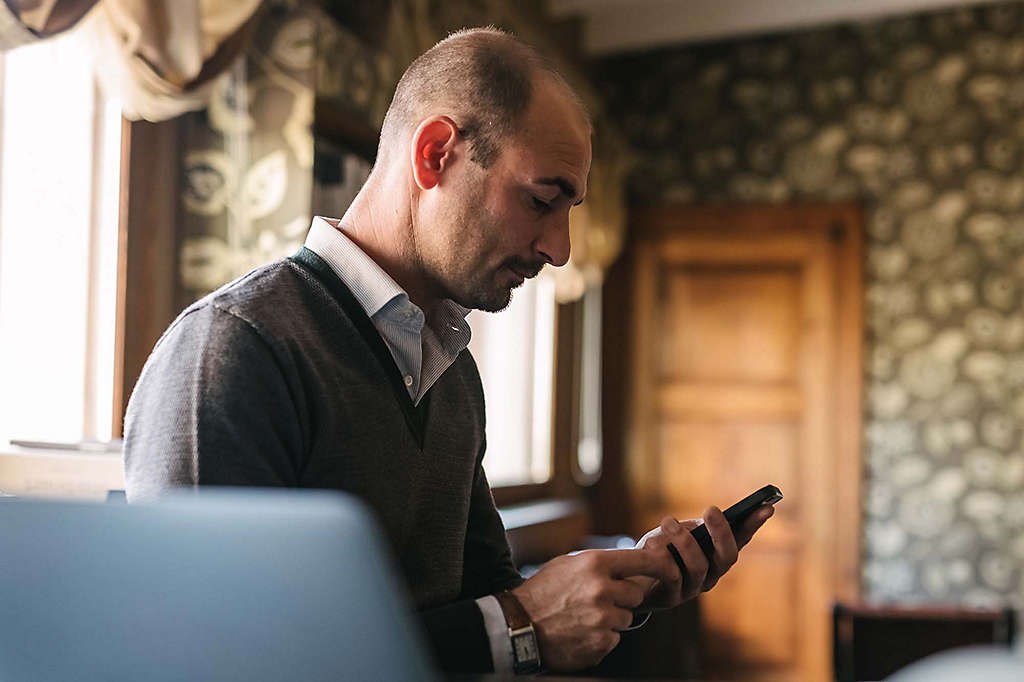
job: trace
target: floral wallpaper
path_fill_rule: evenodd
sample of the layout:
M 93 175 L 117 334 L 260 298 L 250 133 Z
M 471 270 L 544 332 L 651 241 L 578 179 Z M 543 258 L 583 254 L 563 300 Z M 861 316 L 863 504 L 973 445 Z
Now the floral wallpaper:
M 286 0 L 275 0 L 266 8 L 252 45 L 228 73 L 219 79 L 208 109 L 181 117 L 183 147 L 181 151 L 183 238 L 179 257 L 181 285 L 189 302 L 260 264 L 294 252 L 304 240 L 309 224 L 309 203 L 312 190 L 315 45 L 318 14 Z
M 720 44 L 606 58 L 597 65 L 612 109 L 640 157 L 629 186 L 635 202 L 783 202 L 809 200 L 859 200 L 866 208 L 867 233 L 863 584 L 865 596 L 876 600 L 1024 606 L 1024 183 L 1024 4 L 1009 3 Z

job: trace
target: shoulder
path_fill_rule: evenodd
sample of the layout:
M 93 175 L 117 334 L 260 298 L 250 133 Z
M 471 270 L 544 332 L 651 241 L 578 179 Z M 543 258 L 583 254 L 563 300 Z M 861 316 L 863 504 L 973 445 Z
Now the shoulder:
M 186 334 L 211 340 L 215 337 L 256 335 L 270 341 L 302 326 L 328 298 L 320 285 L 309 273 L 289 259 L 282 259 L 253 270 L 189 305 L 171 324 L 158 345 L 167 337 Z
M 282 259 L 253 270 L 193 304 L 196 307 L 208 306 L 216 310 L 243 318 L 263 319 L 283 316 L 302 308 L 304 303 L 308 304 L 310 291 L 314 289 L 316 282 L 309 274 L 290 259 Z

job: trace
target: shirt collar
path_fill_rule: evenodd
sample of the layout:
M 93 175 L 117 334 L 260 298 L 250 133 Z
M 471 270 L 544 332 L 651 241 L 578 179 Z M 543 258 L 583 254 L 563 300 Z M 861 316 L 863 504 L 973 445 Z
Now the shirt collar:
M 350 290 L 371 319 L 392 300 L 403 297 L 408 302 L 408 295 L 397 282 L 345 234 L 338 219 L 317 216 L 313 220 L 305 245 L 326 261 Z
M 371 319 L 380 314 L 391 318 L 399 311 L 407 310 L 411 307 L 420 310 L 410 300 L 406 291 L 382 268 L 345 234 L 339 219 L 319 216 L 313 218 L 312 224 L 304 245 L 325 260 L 349 289 Z M 470 310 L 446 298 L 437 306 L 429 323 L 445 350 L 454 356 L 468 346 L 472 334 L 466 318 Z M 421 310 L 420 327 L 424 323 Z

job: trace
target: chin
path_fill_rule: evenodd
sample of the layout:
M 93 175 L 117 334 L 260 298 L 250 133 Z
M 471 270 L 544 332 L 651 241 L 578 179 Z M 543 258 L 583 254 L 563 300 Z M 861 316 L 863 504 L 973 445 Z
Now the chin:
M 456 302 L 466 308 L 480 310 L 486 312 L 500 312 L 509 306 L 512 298 L 512 289 L 502 289 L 504 290 L 484 293 L 477 291 L 461 298 L 463 300 L 455 299 Z

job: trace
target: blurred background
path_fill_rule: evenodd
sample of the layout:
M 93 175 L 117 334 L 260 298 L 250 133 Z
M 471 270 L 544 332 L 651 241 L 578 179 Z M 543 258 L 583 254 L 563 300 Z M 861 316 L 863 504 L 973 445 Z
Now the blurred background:
M 124 406 L 152 345 L 177 313 L 194 300 L 260 264 L 296 252 L 314 215 L 340 216 L 371 169 L 381 120 L 405 65 L 453 29 L 490 24 L 509 30 L 550 56 L 581 95 L 596 123 L 588 199 L 572 213 L 572 261 L 519 289 L 507 312 L 471 315 L 474 351 L 489 397 L 487 470 L 521 566 L 581 547 L 626 545 L 668 514 L 696 517 L 709 503 L 725 507 L 768 482 L 787 496 L 734 571 L 697 603 L 661 617 L 621 648 L 618 673 L 657 657 L 661 676 L 779 680 L 859 679 L 856 628 L 906 621 L 939 630 L 870 630 L 905 652 L 963 641 L 1011 641 L 1024 584 L 1024 3 L 937 0 L 678 0 L 448 0 L 180 2 L 0 0 L 22 24 L 0 23 L 0 455 L 0 492 L 99 499 L 122 486 L 119 446 Z

